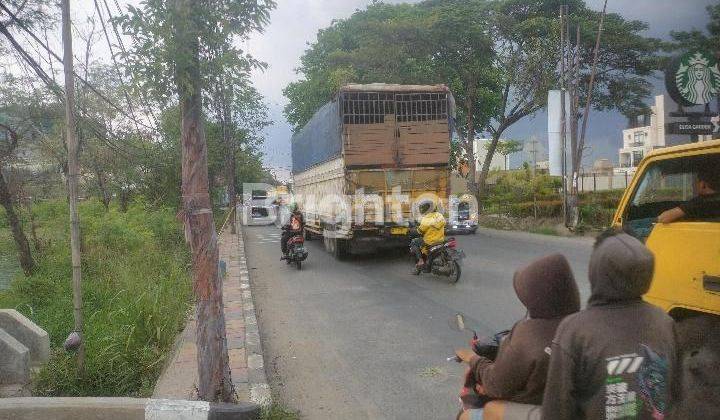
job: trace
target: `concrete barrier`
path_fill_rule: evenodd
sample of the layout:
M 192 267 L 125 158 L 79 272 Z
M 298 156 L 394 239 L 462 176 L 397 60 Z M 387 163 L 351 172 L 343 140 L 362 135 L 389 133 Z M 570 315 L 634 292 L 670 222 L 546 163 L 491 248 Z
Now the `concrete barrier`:
M 0 309 L 0 329 L 4 330 L 27 348 L 30 353 L 30 363 L 33 365 L 39 365 L 46 362 L 49 358 L 50 344 L 48 333 L 17 311 L 13 309 Z
M 15 384 L 27 384 L 30 380 L 30 352 L 28 348 L 3 329 L 0 329 L 0 385 Z
M 31 420 L 42 419 L 65 420 L 256 420 L 260 418 L 261 410 L 259 406 L 254 404 L 217 404 L 200 401 L 123 398 L 54 398 L 31 397 L 27 398 L 7 398 L 0 400 L 0 420 Z

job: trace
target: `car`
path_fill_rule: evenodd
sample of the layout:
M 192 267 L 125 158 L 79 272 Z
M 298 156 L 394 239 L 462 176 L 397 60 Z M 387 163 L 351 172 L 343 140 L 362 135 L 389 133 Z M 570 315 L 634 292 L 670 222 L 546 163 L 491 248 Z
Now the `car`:
M 450 220 L 446 226 L 446 233 L 453 234 L 460 234 L 464 233 L 473 234 L 477 231 L 478 225 L 477 220 L 477 216 L 470 212 L 469 206 L 462 206 L 466 203 L 461 203 L 457 212 L 457 220 Z

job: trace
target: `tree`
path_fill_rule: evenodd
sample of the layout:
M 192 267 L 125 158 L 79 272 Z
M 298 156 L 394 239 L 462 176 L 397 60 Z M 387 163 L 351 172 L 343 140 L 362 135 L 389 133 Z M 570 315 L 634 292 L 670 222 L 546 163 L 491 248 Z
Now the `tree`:
M 672 49 L 678 49 L 686 51 L 697 49 L 703 49 L 714 52 L 720 58 L 720 4 L 708 5 L 706 9 L 710 18 L 705 31 L 695 29 L 688 31 L 672 31 L 670 34 L 674 42 L 670 47 Z
M 301 81 L 291 83 L 284 92 L 290 101 L 284 112 L 296 131 L 306 123 L 320 106 L 329 100 L 342 84 L 349 82 L 360 83 L 384 82 L 389 83 L 424 84 L 444 83 L 449 85 L 459 105 L 456 128 L 459 140 L 453 142 L 453 162 L 465 161 L 469 163 L 471 173 L 475 173 L 473 143 L 477 133 L 481 132 L 498 101 L 496 75 L 492 66 L 492 44 L 486 23 L 489 3 L 483 0 L 461 0 L 443 1 L 431 0 L 415 5 L 404 4 L 396 5 L 376 3 L 344 20 L 337 21 L 330 27 L 319 32 L 317 41 L 302 57 L 299 72 L 305 76 Z M 471 191 L 479 191 L 474 177 L 468 177 L 468 185 Z
M 431 1 L 420 4 L 428 10 L 429 31 L 428 36 L 428 46 L 432 69 L 449 85 L 455 96 L 459 106 L 457 129 L 460 144 L 471 175 L 467 180 L 469 190 L 479 199 L 480 188 L 475 177 L 477 157 L 474 153 L 475 136 L 487 126 L 499 103 L 499 80 L 497 71 L 493 68 L 494 50 L 488 22 L 491 10 L 488 2 L 481 0 L 454 0 L 452 1 Z
M 161 101 L 168 102 L 176 96 L 179 104 L 181 123 L 183 217 L 192 254 L 193 270 L 193 287 L 197 300 L 197 339 L 199 380 L 198 389 L 200 398 L 207 401 L 234 401 L 234 395 L 229 372 L 222 299 L 222 281 L 218 274 L 218 251 L 210 198 L 207 153 L 203 113 L 203 92 L 219 73 L 230 77 L 242 73 L 248 66 L 248 57 L 234 46 L 233 41 L 263 27 L 268 18 L 268 12 L 274 5 L 273 1 L 223 0 L 196 3 L 190 0 L 147 0 L 141 9 L 129 6 L 129 13 L 121 18 L 122 26 L 136 41 L 135 48 L 128 55 L 130 70 L 139 74 L 145 88 Z
M 388 83 L 441 83 L 441 77 L 429 69 L 429 53 L 426 49 L 427 33 L 427 24 L 425 12 L 410 4 L 391 5 L 378 2 L 370 5 L 364 10 L 355 12 L 350 18 L 336 20 L 327 28 L 318 31 L 317 40 L 301 57 L 301 66 L 295 71 L 303 77 L 298 81 L 290 83 L 283 91 L 289 101 L 284 113 L 295 132 L 306 124 L 320 107 L 329 101 L 342 85 L 350 82 L 357 83 L 383 82 Z
M 582 0 L 561 1 L 553 0 L 429 0 L 413 5 L 373 4 L 319 32 L 317 41 L 303 55 L 299 71 L 304 78 L 284 89 L 289 102 L 284 113 L 296 130 L 303 126 L 318 108 L 328 101 L 341 84 L 350 81 L 358 83 L 383 81 L 389 83 L 447 83 L 458 98 L 458 122 L 460 142 L 467 162 L 473 165 L 471 141 L 476 133 L 488 133 L 491 140 L 488 152 L 479 172 L 477 184 L 468 185 L 482 198 L 491 162 L 503 133 L 525 117 L 532 115 L 546 106 L 548 90 L 557 86 L 560 55 L 558 14 L 561 2 L 569 5 L 572 25 L 581 27 L 578 73 L 579 101 L 585 98 L 593 46 L 600 13 L 587 8 Z M 646 78 L 658 67 L 656 55 L 661 42 L 641 35 L 647 25 L 638 21 L 627 21 L 618 15 L 610 14 L 605 25 L 612 36 L 606 37 L 602 45 L 592 105 L 595 110 L 617 109 L 625 113 L 639 112 L 650 91 Z M 579 168 L 581 155 L 574 161 Z
M 47 6 L 52 3 L 50 0 L 4 0 L 4 7 L 11 11 L 24 26 L 37 30 L 43 29 L 48 29 L 55 23 L 56 19 L 51 13 L 48 13 L 49 8 Z M 16 21 L 3 13 L 0 16 L 0 25 L 10 28 L 16 25 Z M 3 44 L 0 44 L 1 49 Z
M 0 133 L 4 134 L 6 144 L 2 145 L 3 152 L 0 156 L 0 203 L 5 210 L 6 216 L 10 225 L 18 253 L 19 262 L 26 276 L 30 276 L 34 272 L 35 265 L 27 238 L 14 206 L 15 199 L 12 195 L 5 177 L 3 173 L 3 167 L 6 160 L 12 153 L 17 145 L 18 140 L 18 136 L 16 131 L 7 125 L 0 123 Z
M 516 153 L 522 151 L 523 147 L 522 143 L 516 140 L 499 140 L 496 151 L 504 157 L 505 166 L 505 170 L 508 171 L 508 158 L 511 154 Z M 486 143 L 485 147 L 488 148 L 489 147 L 489 143 Z

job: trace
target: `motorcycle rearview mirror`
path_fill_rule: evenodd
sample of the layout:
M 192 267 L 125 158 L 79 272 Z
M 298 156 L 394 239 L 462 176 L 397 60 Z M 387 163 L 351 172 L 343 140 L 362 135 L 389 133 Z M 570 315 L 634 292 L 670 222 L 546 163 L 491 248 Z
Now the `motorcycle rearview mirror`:
M 449 323 L 452 330 L 461 332 L 465 331 L 469 331 L 475 334 L 475 329 L 465 316 L 465 315 L 459 312 L 453 316 Z
M 473 333 L 473 337 L 477 337 L 477 334 L 474 328 L 471 328 L 466 320 L 465 316 L 461 313 L 457 313 L 452 319 L 450 325 L 452 329 L 457 331 L 462 332 L 468 331 Z

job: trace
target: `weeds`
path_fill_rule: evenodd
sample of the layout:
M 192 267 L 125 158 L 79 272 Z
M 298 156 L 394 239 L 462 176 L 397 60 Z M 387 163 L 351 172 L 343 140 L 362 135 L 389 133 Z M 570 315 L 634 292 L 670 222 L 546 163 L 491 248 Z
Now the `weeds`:
M 171 209 L 148 209 L 141 203 L 133 204 L 125 214 L 112 207 L 107 213 L 99 202 L 89 201 L 81 204 L 80 209 L 83 256 L 83 309 L 86 350 L 86 365 L 83 374 L 77 371 L 74 355 L 62 351 L 62 342 L 73 327 L 68 211 L 65 200 L 39 203 L 34 210 L 40 227 L 39 234 L 47 245 L 36 257 L 39 266 L 32 277 L 16 276 L 9 289 L 0 293 L 0 307 L 15 308 L 26 315 L 49 333 L 53 350 L 49 361 L 34 378 L 34 394 L 44 396 L 149 396 L 177 333 L 182 327 L 190 306 L 189 258 L 182 237 L 182 231 Z
M 261 416 L 261 420 L 299 420 L 300 418 L 299 414 L 295 412 L 291 411 L 285 407 L 276 403 L 274 403 L 271 405 L 263 408 Z

